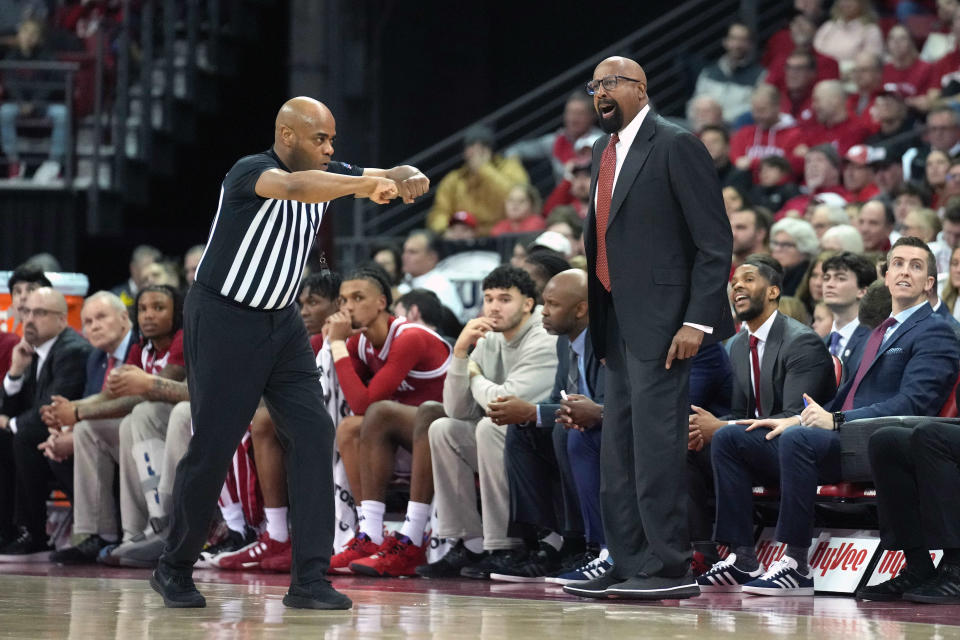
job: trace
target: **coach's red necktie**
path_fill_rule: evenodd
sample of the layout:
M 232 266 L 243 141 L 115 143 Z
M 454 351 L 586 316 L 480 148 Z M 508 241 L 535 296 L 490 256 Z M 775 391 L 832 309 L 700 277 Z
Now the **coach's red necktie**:
M 760 396 L 760 361 L 758 352 L 758 348 L 759 339 L 755 336 L 750 336 L 749 345 L 750 343 L 750 351 L 751 363 L 753 374 L 753 384 L 755 399 L 755 407 L 758 418 L 763 418 L 763 414 Z
M 596 274 L 601 283 L 607 291 L 611 291 L 611 286 L 608 267 L 605 237 L 610 210 L 616 165 L 616 145 L 619 140 L 618 133 L 612 134 L 608 143 L 602 154 L 598 176 L 598 186 L 596 208 L 596 233 L 597 239 Z
M 102 386 L 102 390 L 106 388 L 107 381 L 110 373 L 116 365 L 117 359 L 111 354 L 108 358 L 108 362 L 104 374 Z

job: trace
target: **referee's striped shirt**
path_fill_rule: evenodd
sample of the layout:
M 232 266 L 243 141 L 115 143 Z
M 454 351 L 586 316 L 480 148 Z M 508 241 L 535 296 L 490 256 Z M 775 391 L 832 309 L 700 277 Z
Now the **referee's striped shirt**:
M 255 194 L 255 186 L 261 174 L 275 167 L 289 172 L 272 149 L 265 152 L 241 158 L 228 172 L 223 182 L 217 211 L 212 224 L 206 248 L 197 269 L 196 280 L 207 287 L 236 302 L 255 309 L 268 310 L 280 309 L 292 303 L 296 298 L 304 267 L 323 215 L 329 203 L 311 204 L 290 200 L 276 200 Z M 362 175 L 363 168 L 337 162 L 330 162 L 327 171 L 349 175 Z

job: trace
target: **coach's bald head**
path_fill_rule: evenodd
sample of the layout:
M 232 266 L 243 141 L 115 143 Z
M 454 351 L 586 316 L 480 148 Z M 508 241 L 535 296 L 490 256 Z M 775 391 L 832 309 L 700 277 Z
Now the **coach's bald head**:
M 284 103 L 277 115 L 275 123 L 275 139 L 274 148 L 283 163 L 292 171 L 299 171 L 313 169 L 325 170 L 334 152 L 333 143 L 336 135 L 335 120 L 331 111 L 322 103 L 312 98 L 302 96 L 291 99 Z
M 643 107 L 648 103 L 646 75 L 641 66 L 633 60 L 618 56 L 614 56 L 606 59 L 597 66 L 592 77 L 595 84 L 594 105 L 599 117 L 599 125 L 606 133 L 617 133 L 630 123 Z M 603 79 L 611 76 L 610 84 L 615 82 L 615 86 L 612 90 L 604 86 Z

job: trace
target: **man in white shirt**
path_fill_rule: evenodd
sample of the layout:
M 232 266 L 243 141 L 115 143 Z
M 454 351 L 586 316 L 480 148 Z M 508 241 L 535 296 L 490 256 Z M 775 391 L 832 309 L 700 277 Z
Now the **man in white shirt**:
M 436 271 L 439 256 L 438 237 L 430 230 L 415 230 L 409 235 L 404 243 L 402 256 L 403 280 L 397 289 L 402 295 L 416 288 L 428 289 L 436 293 L 441 302 L 463 321 L 464 309 L 462 301 L 453 284 L 447 277 Z

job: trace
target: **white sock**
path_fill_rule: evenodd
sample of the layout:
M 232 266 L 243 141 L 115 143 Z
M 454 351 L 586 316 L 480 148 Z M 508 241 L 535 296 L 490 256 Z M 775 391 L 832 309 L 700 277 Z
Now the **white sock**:
M 270 538 L 278 542 L 282 543 L 286 542 L 289 538 L 287 517 L 288 507 L 279 507 L 277 508 L 264 508 L 266 521 L 267 531 Z
M 556 550 L 559 551 L 563 543 L 563 539 L 560 535 L 555 532 L 552 532 L 546 536 L 541 541 L 548 544 Z
M 239 533 L 243 534 L 245 530 L 245 520 L 242 505 L 238 502 L 219 507 L 225 522 L 230 529 Z
M 470 552 L 475 553 L 483 553 L 483 537 L 474 537 L 476 538 L 464 539 L 464 545 Z
M 405 520 L 399 532 L 410 539 L 414 545 L 421 546 L 423 541 L 423 536 L 426 524 L 430 518 L 431 510 L 431 505 L 412 501 L 409 501 Z
M 360 532 L 364 534 L 368 537 L 376 544 L 382 544 L 383 540 L 383 518 L 385 511 L 385 503 L 377 501 L 367 500 L 361 501 L 362 518 L 360 524 Z

